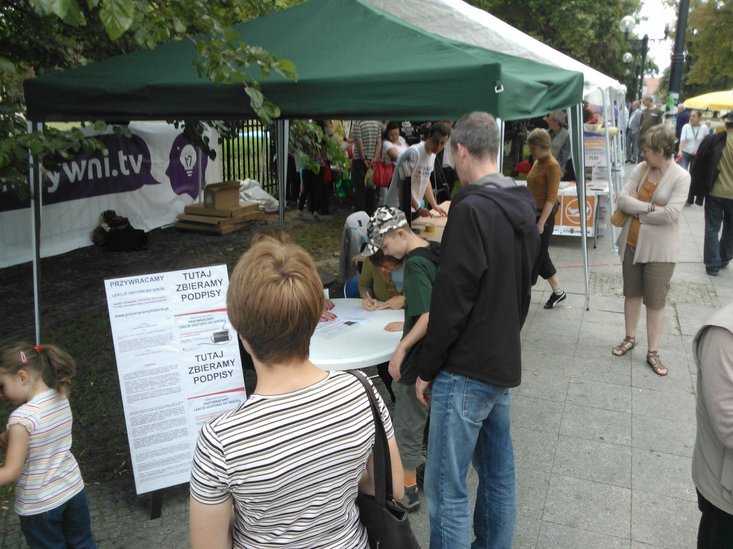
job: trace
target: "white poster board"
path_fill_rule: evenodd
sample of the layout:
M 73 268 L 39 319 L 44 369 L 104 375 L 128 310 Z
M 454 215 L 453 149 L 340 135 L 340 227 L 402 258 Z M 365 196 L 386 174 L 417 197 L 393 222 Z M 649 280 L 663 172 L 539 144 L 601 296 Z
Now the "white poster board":
M 204 423 L 237 406 L 246 399 L 243 374 L 236 333 L 229 324 L 226 308 L 228 277 L 226 265 L 104 280 L 137 494 L 189 482 L 193 450 L 199 430 Z

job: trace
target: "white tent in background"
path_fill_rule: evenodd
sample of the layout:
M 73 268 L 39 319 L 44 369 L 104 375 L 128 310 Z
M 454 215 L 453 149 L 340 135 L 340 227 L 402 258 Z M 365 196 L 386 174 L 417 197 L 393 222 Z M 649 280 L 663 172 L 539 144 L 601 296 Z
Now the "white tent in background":
M 619 119 L 624 111 L 626 88 L 616 80 L 556 50 L 492 15 L 461 0 L 364 0 L 364 2 L 432 34 L 474 46 L 523 58 L 582 73 L 584 77 L 584 97 L 588 102 L 602 106 L 604 119 L 608 126 L 625 125 L 625 120 Z M 609 169 L 609 211 L 613 211 L 614 191 L 620 190 L 623 184 L 623 148 L 621 133 L 617 131 L 615 147 L 610 147 L 609 133 L 605 133 L 607 162 Z M 582 142 L 582 120 L 572 120 L 579 115 L 579 110 L 570 109 L 571 119 L 571 133 L 575 139 Z M 586 307 L 588 304 L 588 283 L 589 279 L 585 222 L 582 226 L 582 237 L 585 271 L 586 293 Z M 572 148 L 576 170 L 583 165 L 582 158 L 575 157 L 583 149 L 579 143 Z M 585 189 L 579 187 L 579 201 L 585 202 Z M 612 232 L 612 246 L 616 242 Z
M 539 62 L 565 69 L 581 72 L 584 76 L 584 96 L 587 101 L 603 107 L 603 118 L 607 121 L 616 121 L 623 110 L 626 88 L 618 81 L 556 50 L 492 15 L 461 0 L 401 0 L 397 2 L 390 0 L 365 0 L 365 2 L 378 8 L 425 31 L 466 44 Z M 619 189 L 622 184 L 621 169 L 624 164 L 621 160 L 615 173 L 614 183 Z M 610 147 L 606 147 L 611 167 Z M 621 151 L 620 135 L 616 150 Z M 614 113 L 614 104 L 620 108 Z
M 556 50 L 492 15 L 461 0 L 401 0 L 397 2 L 390 0 L 364 0 L 370 4 L 421 29 L 443 37 L 482 48 L 580 72 L 584 74 L 584 95 L 586 100 L 593 104 L 602 105 L 604 121 L 615 121 L 622 110 L 615 114 L 613 106 L 623 107 L 627 88 L 616 80 Z M 614 185 L 621 185 L 620 173 L 621 161 Z M 619 138 L 617 150 L 621 151 Z
M 592 93 L 598 90 L 619 91 L 625 90 L 624 86 L 614 79 L 556 50 L 485 11 L 470 5 L 460 0 L 401 0 L 397 3 L 393 0 L 364 0 L 372 5 L 421 29 L 446 38 L 494 51 L 528 59 L 583 73 L 586 93 Z

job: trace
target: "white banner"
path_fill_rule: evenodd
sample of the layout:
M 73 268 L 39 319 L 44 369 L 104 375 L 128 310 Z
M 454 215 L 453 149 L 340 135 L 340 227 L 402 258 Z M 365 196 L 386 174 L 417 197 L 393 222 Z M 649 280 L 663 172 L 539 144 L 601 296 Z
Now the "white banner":
M 132 137 L 118 136 L 109 132 L 98 135 L 108 149 L 92 154 L 82 154 L 63 163 L 58 173 L 47 173 L 43 183 L 42 205 L 41 256 L 45 257 L 55 255 L 92 244 L 91 233 L 99 223 L 99 214 L 106 210 L 114 210 L 121 216 L 128 217 L 133 227 L 147 231 L 173 223 L 186 205 L 199 200 L 200 190 L 208 183 L 221 181 L 221 170 L 217 145 L 217 161 L 211 161 L 184 138 L 180 129 L 162 122 L 134 122 L 129 125 Z M 21 202 L 13 195 L 0 189 L 0 268 L 33 260 L 31 214 L 29 202 Z M 209 135 L 211 144 L 217 144 L 218 136 L 212 131 Z
M 104 280 L 136 488 L 138 494 L 189 482 L 193 450 L 199 430 L 204 423 L 241 404 L 246 397 L 237 337 L 227 318 L 226 303 L 228 276 L 226 265 Z
M 584 151 L 585 155 L 584 159 L 586 168 L 597 167 L 605 167 L 608 163 L 605 146 L 605 138 L 601 136 L 594 137 L 584 136 Z

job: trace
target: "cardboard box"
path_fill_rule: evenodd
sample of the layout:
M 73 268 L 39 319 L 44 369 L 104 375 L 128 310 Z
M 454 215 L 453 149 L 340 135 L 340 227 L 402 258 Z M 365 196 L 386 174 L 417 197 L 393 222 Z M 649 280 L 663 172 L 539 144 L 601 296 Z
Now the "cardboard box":
M 204 190 L 204 203 L 207 208 L 222 209 L 229 209 L 239 207 L 239 181 L 231 181 L 229 182 L 216 183 L 207 185 Z

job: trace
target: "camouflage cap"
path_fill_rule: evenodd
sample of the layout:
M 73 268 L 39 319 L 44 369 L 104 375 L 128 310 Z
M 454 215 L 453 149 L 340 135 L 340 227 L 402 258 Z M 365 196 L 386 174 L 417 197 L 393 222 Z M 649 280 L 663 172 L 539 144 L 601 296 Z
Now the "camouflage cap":
M 401 210 L 391 207 L 380 207 L 374 213 L 370 219 L 367 229 L 367 243 L 361 255 L 365 257 L 371 256 L 381 248 L 385 235 L 389 232 L 408 225 L 405 215 Z

